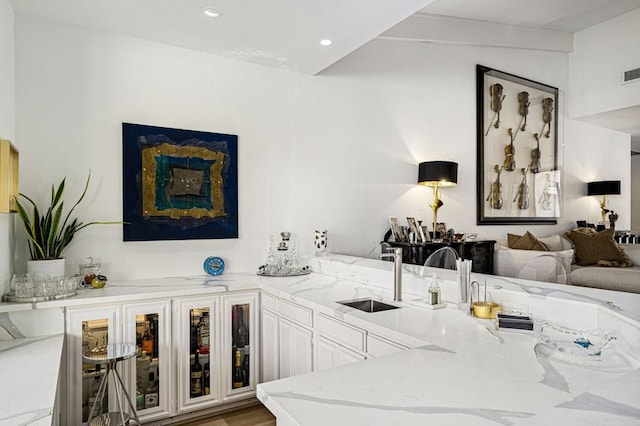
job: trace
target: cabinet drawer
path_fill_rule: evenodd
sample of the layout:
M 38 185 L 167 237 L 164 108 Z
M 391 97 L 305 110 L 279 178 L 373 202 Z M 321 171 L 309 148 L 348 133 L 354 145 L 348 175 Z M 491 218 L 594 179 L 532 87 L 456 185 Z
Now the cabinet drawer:
M 373 334 L 368 334 L 367 339 L 367 351 L 370 356 L 374 357 L 378 357 L 395 353 L 410 349 L 410 348 L 406 346 L 401 344 L 381 337 Z
M 362 352 L 365 352 L 366 335 L 365 331 L 354 327 L 326 316 L 322 314 L 318 314 L 316 321 L 316 328 L 320 334 L 321 333 L 331 338 L 336 341 Z
M 262 307 L 270 310 L 274 312 L 277 312 L 278 301 L 277 297 L 274 296 L 265 292 L 262 292 L 261 295 Z
M 288 318 L 298 323 L 307 327 L 312 327 L 312 310 L 293 303 L 285 300 L 280 299 L 278 305 L 278 310 L 279 314 Z

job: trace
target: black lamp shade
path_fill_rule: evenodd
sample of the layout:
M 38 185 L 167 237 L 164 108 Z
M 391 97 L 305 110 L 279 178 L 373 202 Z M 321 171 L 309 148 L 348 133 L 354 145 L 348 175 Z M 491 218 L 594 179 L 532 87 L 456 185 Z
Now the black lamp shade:
M 615 195 L 620 194 L 620 181 L 598 181 L 594 182 L 588 182 L 588 196 L 601 195 Z
M 429 162 L 423 162 L 419 164 L 418 184 L 429 186 L 453 186 L 457 184 L 457 178 L 458 164 L 454 162 L 442 161 L 431 161 Z

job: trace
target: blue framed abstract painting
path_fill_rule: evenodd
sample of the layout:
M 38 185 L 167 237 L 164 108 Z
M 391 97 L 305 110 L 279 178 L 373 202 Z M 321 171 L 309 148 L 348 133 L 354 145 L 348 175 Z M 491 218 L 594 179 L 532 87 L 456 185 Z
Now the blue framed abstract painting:
M 123 123 L 123 201 L 124 241 L 135 241 L 238 238 L 237 135 L 233 135 Z

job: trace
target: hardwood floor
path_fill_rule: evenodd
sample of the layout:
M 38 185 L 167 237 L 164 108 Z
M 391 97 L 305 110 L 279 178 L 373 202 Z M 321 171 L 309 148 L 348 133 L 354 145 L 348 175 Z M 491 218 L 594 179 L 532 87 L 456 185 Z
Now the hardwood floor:
M 253 406 L 237 410 L 203 419 L 194 420 L 187 423 L 181 423 L 180 426 L 276 426 L 275 418 L 261 403 Z

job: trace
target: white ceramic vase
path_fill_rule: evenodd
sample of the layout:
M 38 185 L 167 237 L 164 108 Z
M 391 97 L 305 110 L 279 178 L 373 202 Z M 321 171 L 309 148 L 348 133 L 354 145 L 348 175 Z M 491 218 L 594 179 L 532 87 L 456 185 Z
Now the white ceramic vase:
M 65 276 L 65 261 L 64 257 L 59 259 L 43 260 L 27 260 L 27 271 L 30 275 L 35 276 L 48 276 L 52 278 L 57 277 Z

